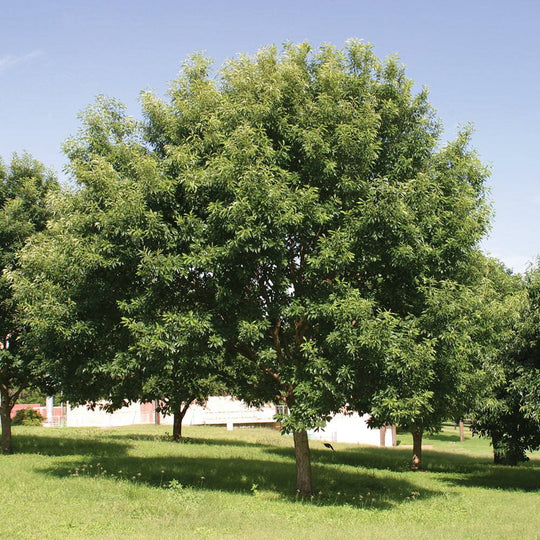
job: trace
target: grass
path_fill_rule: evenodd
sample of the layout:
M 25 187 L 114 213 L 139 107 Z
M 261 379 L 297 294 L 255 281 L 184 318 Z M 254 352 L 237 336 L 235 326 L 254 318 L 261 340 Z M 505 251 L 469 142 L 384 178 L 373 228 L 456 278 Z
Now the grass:
M 186 443 L 177 445 L 169 440 L 167 426 L 139 426 L 113 429 L 76 429 L 14 428 L 14 455 L 0 457 L 0 478 L 2 489 L 0 538 L 273 538 L 494 538 L 540 538 L 540 455 L 535 454 L 529 463 L 516 468 L 491 465 L 491 449 L 486 441 L 470 437 L 461 444 L 456 430 L 448 429 L 424 442 L 434 448 L 424 451 L 425 472 L 408 472 L 411 450 L 401 447 L 384 449 L 335 443 L 336 452 L 328 451 L 319 441 L 311 441 L 316 496 L 305 501 L 294 495 L 295 470 L 292 438 L 267 429 L 236 429 L 232 432 L 216 427 L 185 427 Z M 411 444 L 406 435 L 398 435 L 403 445 Z

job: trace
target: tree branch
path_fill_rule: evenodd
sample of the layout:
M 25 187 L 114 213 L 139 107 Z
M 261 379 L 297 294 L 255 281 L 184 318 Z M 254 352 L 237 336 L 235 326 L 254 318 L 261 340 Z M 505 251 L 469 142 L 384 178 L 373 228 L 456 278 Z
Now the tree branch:
M 302 319 L 295 324 L 295 339 L 297 347 L 300 347 L 304 340 L 306 331 L 310 328 L 304 316 Z

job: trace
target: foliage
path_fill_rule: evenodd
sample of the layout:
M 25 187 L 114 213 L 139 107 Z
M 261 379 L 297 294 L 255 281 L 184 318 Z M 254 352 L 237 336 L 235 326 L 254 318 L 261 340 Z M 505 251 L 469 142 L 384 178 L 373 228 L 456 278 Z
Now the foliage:
M 413 416 L 431 410 L 433 389 L 431 367 L 443 357 L 442 339 L 422 327 L 431 316 L 428 307 L 447 300 L 429 300 L 450 281 L 460 284 L 467 276 L 476 244 L 486 228 L 488 213 L 484 200 L 485 169 L 469 149 L 469 129 L 442 149 L 437 148 L 440 129 L 424 89 L 416 95 L 397 58 L 378 60 L 370 46 L 351 40 L 342 51 L 326 45 L 316 52 L 307 44 L 265 48 L 254 57 L 242 56 L 228 61 L 214 78 L 208 60 L 195 55 L 170 87 L 168 101 L 146 92 L 143 96 L 144 127 L 142 131 L 118 103 L 102 98 L 84 113 L 82 131 L 65 145 L 79 190 L 56 200 L 56 221 L 23 257 L 25 267 L 19 283 L 29 322 L 59 361 L 54 375 L 72 385 L 66 392 L 79 399 L 106 395 L 113 407 L 126 399 L 160 397 L 167 406 L 203 395 L 219 374 L 233 392 L 249 402 L 278 401 L 287 404 L 290 414 L 281 418 L 284 431 L 299 434 L 324 424 L 328 416 L 348 403 L 360 411 L 368 410 L 391 366 L 401 362 L 419 378 L 421 393 L 401 396 L 409 400 Z M 303 435 L 298 459 L 304 463 L 302 493 L 311 493 L 307 439 Z
M 38 404 L 42 406 L 46 406 L 46 398 L 51 395 L 50 391 L 45 393 L 38 389 L 30 387 L 25 389 L 20 393 L 19 398 L 19 402 L 27 404 Z M 61 403 L 64 399 L 61 393 L 52 394 L 55 404 L 56 403 Z
M 498 301 L 502 304 L 512 302 L 514 306 L 511 316 L 506 318 L 507 332 L 499 335 L 498 345 L 485 365 L 492 375 L 485 387 L 484 398 L 478 405 L 473 414 L 475 432 L 492 438 L 495 462 L 514 465 L 527 459 L 526 452 L 540 448 L 540 302 L 540 271 L 538 266 L 529 271 L 523 280 L 521 290 L 509 290 L 501 287 L 501 281 L 511 279 L 503 274 L 495 275 L 494 279 L 500 290 Z
M 516 306 L 509 303 L 504 311 L 494 301 L 494 293 L 490 280 L 485 275 L 495 263 L 476 253 L 475 264 L 470 266 L 471 274 L 467 284 L 449 280 L 435 284 L 431 283 L 424 289 L 424 310 L 418 318 L 410 315 L 403 320 L 398 337 L 384 367 L 384 383 L 374 399 L 372 425 L 383 425 L 387 423 L 396 423 L 403 429 L 437 432 L 446 419 L 458 420 L 466 416 L 481 398 L 484 389 L 488 383 L 488 374 L 485 370 L 486 359 L 493 351 L 497 340 L 501 341 L 505 328 L 505 324 Z
M 18 410 L 13 419 L 12 422 L 13 425 L 36 426 L 41 426 L 45 419 L 41 413 L 29 407 L 27 408 Z
M 50 193 L 55 191 L 58 186 L 55 176 L 40 163 L 27 154 L 18 155 L 14 154 L 9 166 L 5 166 L 0 160 L 0 355 L 0 381 L 2 428 L 2 451 L 8 453 L 11 449 L 10 422 L 10 412 L 22 391 L 29 386 L 38 387 L 44 390 L 50 387 L 51 381 L 46 369 L 46 363 L 40 347 L 32 343 L 28 329 L 21 320 L 20 306 L 13 296 L 12 280 L 10 272 L 18 267 L 17 253 L 31 236 L 44 228 L 49 215 L 45 202 Z
M 369 387 L 380 364 L 388 335 L 396 324 L 388 310 L 404 315 L 423 311 L 423 281 L 463 275 L 470 252 L 485 229 L 487 212 L 483 199 L 484 168 L 467 148 L 468 132 L 439 152 L 435 147 L 440 130 L 424 91 L 413 97 L 411 83 L 394 57 L 380 63 L 369 47 L 352 40 L 342 52 L 328 46 L 313 54 L 308 45 L 286 46 L 281 56 L 275 48 L 264 49 L 253 58 L 245 56 L 230 61 L 221 72 L 220 85 L 208 76 L 208 61 L 196 56 L 172 86 L 168 104 L 147 93 L 144 99 L 150 140 L 193 211 L 186 218 L 192 230 L 202 232 L 185 262 L 214 277 L 217 319 L 242 372 L 252 374 L 240 391 L 248 400 L 281 399 L 288 403 L 291 414 L 283 419 L 286 431 L 318 426 L 327 414 L 343 405 L 351 389 L 352 372 Z M 368 402 L 369 390 L 357 388 L 356 403 Z
M 0 161 L 0 266 L 2 270 L 0 277 L 0 333 L 2 344 L 0 356 L 0 382 L 9 388 L 27 386 L 30 372 L 26 370 L 19 354 L 25 343 L 19 338 L 22 330 L 18 315 L 17 306 L 14 302 L 10 277 L 7 271 L 16 267 L 17 252 L 31 235 L 45 227 L 48 213 L 45 207 L 45 200 L 51 189 L 56 189 L 57 183 L 51 172 L 46 170 L 44 166 L 27 154 L 20 155 L 14 154 L 11 162 L 8 168 Z
M 195 400 L 204 401 L 210 392 L 221 391 L 216 379 L 216 365 L 219 360 L 219 346 L 204 313 L 200 312 L 197 295 L 188 276 L 181 276 L 175 266 L 175 251 L 189 240 L 189 234 L 180 228 L 174 229 L 178 211 L 171 207 L 170 184 L 161 174 L 154 158 L 139 141 L 139 126 L 126 115 L 124 107 L 113 100 L 102 97 L 83 113 L 81 131 L 65 145 L 73 175 L 79 185 L 76 190 L 59 194 L 52 203 L 54 217 L 49 226 L 21 255 L 22 268 L 16 277 L 17 294 L 25 307 L 26 319 L 51 361 L 50 371 L 62 387 L 64 396 L 72 402 L 105 400 L 109 409 L 120 407 L 130 400 L 158 400 L 160 412 L 184 415 L 188 405 Z

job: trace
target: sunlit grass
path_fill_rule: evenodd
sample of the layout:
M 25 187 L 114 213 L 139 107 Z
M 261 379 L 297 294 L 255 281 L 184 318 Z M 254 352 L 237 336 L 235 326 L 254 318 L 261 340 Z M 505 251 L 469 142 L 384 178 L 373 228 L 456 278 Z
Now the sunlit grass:
M 1 538 L 224 538 L 397 538 L 405 536 L 412 538 L 537 538 L 540 530 L 540 459 L 536 456 L 528 463 L 515 469 L 492 465 L 489 443 L 473 437 L 460 444 L 457 430 L 450 429 L 424 442 L 434 448 L 425 451 L 425 472 L 415 473 L 408 471 L 411 450 L 402 446 L 409 444 L 406 434 L 398 436 L 402 444 L 397 448 L 384 449 L 337 444 L 333 453 L 317 441 L 311 441 L 316 495 L 303 500 L 294 493 L 295 468 L 292 438 L 268 429 L 185 428 L 186 441 L 182 444 L 171 443 L 167 426 L 139 426 L 113 429 L 69 429 L 15 428 L 14 436 L 15 455 L 0 457 L 0 478 L 3 492 Z

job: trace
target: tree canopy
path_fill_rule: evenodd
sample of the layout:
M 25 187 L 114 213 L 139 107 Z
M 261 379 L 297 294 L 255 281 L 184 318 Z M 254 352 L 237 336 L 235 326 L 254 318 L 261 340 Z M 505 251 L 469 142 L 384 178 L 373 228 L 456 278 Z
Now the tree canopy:
M 526 453 L 540 448 L 540 355 L 539 351 L 540 335 L 540 272 L 537 264 L 523 277 L 510 275 L 501 268 L 494 268 L 490 276 L 493 292 L 490 304 L 499 309 L 492 309 L 489 317 L 491 350 L 486 356 L 485 370 L 490 376 L 481 387 L 481 400 L 473 410 L 473 430 L 492 439 L 495 463 L 515 465 L 527 459 Z
M 28 339 L 28 330 L 21 320 L 19 307 L 14 298 L 11 279 L 9 272 L 17 268 L 17 253 L 31 235 L 45 228 L 49 213 L 46 206 L 46 198 L 50 192 L 57 189 L 58 185 L 54 175 L 28 154 L 14 154 L 8 167 L 0 160 L 0 361 L 0 381 L 2 432 L 2 452 L 11 453 L 11 424 L 10 413 L 21 392 L 30 387 L 39 387 L 46 388 L 51 381 L 42 365 L 43 358 L 39 348 L 32 347 Z
M 361 412 L 371 410 L 374 396 L 390 391 L 391 365 L 421 377 L 420 393 L 398 390 L 418 411 L 430 411 L 436 377 L 451 336 L 441 335 L 446 301 L 466 281 L 489 216 L 483 188 L 487 172 L 469 147 L 470 132 L 466 128 L 452 143 L 439 147 L 441 129 L 424 89 L 417 94 L 396 57 L 380 61 L 369 46 L 352 40 L 341 50 L 326 45 L 315 51 L 307 44 L 265 48 L 255 55 L 230 59 L 214 77 L 209 60 L 197 55 L 187 62 L 164 100 L 148 92 L 142 97 L 144 122 L 138 126 L 115 101 L 101 99 L 83 115 L 83 130 L 66 145 L 78 190 L 57 200 L 55 224 L 23 255 L 20 292 L 27 303 L 28 321 L 55 344 L 58 376 L 65 381 L 79 375 L 79 397 L 107 393 L 111 400 L 159 393 L 176 375 L 180 382 L 221 378 L 235 394 L 251 403 L 274 401 L 286 404 L 290 413 L 281 417 L 284 431 L 293 432 L 297 459 L 297 488 L 303 495 L 313 492 L 306 430 L 322 426 L 329 416 L 347 405 Z
M 143 99 L 149 143 L 165 167 L 165 172 L 190 206 L 190 226 L 200 233 L 185 261 L 201 275 L 211 275 L 215 290 L 210 306 L 218 333 L 223 334 L 230 362 L 243 372 L 236 391 L 247 400 L 275 399 L 288 404 L 290 414 L 283 418 L 283 428 L 297 434 L 322 424 L 329 415 L 349 403 L 360 411 L 371 410 L 373 393 L 380 390 L 389 355 L 398 349 L 397 334 L 403 342 L 402 352 L 412 346 L 418 357 L 408 352 L 405 366 L 418 365 L 427 379 L 433 378 L 429 366 L 442 361 L 443 352 L 433 353 L 429 332 L 410 329 L 411 318 L 425 318 L 432 291 L 447 281 L 464 284 L 490 217 L 483 186 L 488 172 L 468 146 L 471 133 L 465 129 L 454 142 L 438 149 L 440 129 L 424 89 L 416 95 L 396 58 L 379 61 L 368 46 L 351 40 L 343 51 L 327 46 L 315 52 L 307 45 L 263 49 L 254 57 L 243 56 L 225 64 L 217 81 L 209 75 L 209 61 L 196 56 L 172 85 L 168 102 L 146 93 Z M 420 405 L 427 412 L 433 391 L 428 384 Z M 309 492 L 312 486 L 298 478 L 299 490 Z M 307 452 L 296 452 L 299 463 Z

